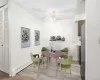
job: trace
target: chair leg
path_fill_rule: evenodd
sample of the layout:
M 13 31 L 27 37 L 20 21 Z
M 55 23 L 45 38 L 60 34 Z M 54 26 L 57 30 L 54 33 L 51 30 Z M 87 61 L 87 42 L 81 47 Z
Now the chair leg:
M 58 70 L 58 66 L 57 64 L 56 76 L 57 76 Z
M 38 62 L 38 66 L 37 77 L 39 76 L 39 72 L 40 64 L 40 59 Z
M 48 67 L 48 58 L 47 56 L 46 67 L 46 71 Z
M 57 65 L 56 76 L 57 76 L 59 65 L 58 67 L 57 57 L 56 59 L 56 67 Z
M 42 64 L 44 70 L 44 58 L 42 58 Z
M 62 71 L 62 67 L 61 69 L 61 80 L 64 80 L 63 72 Z
M 72 75 L 71 70 L 71 66 L 70 69 L 70 75 Z
M 35 64 L 33 64 L 34 69 L 35 68 Z
M 39 76 L 39 68 L 38 66 L 37 76 Z
M 50 64 L 51 59 L 52 58 L 48 57 L 48 63 Z

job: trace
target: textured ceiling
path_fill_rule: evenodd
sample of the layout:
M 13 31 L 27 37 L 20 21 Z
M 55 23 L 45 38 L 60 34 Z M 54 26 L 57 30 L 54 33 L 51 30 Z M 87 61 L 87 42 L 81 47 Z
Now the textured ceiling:
M 75 6 L 76 2 L 76 0 L 14 0 L 16 1 L 22 4 L 22 5 L 26 5 L 26 7 L 34 8 L 43 9 L 41 10 L 55 9 L 59 9 L 66 8 L 70 6 L 71 7 Z
M 33 14 L 33 13 L 37 14 L 40 18 L 46 18 L 53 15 L 53 13 L 51 12 L 55 11 L 55 16 L 60 19 L 69 17 L 70 16 L 74 15 L 76 9 L 77 1 L 78 0 L 14 0 L 16 3 L 20 5 L 27 10 Z

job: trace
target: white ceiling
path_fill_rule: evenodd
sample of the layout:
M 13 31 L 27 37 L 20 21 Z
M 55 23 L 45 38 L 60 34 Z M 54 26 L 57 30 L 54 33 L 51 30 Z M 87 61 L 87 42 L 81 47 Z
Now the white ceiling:
M 16 3 L 20 5 L 27 10 L 33 14 L 33 13 L 37 14 L 40 18 L 45 18 L 51 16 L 52 16 L 53 13 L 51 12 L 55 11 L 55 14 L 57 18 L 61 19 L 69 17 L 71 14 L 71 16 L 75 13 L 77 2 L 77 0 L 14 0 Z

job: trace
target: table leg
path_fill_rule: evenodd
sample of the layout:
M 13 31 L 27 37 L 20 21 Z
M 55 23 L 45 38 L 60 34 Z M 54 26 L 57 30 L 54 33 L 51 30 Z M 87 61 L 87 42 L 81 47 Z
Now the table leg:
M 46 70 L 48 67 L 48 58 L 50 57 L 47 57 L 46 66 Z

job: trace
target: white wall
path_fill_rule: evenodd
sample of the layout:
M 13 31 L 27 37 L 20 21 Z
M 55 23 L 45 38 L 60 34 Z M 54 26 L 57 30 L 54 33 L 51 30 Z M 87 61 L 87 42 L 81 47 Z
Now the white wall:
M 9 44 L 9 41 L 8 41 L 9 39 L 8 39 L 8 35 L 9 35 L 8 33 L 9 33 L 8 28 L 10 28 L 8 27 L 8 18 L 7 17 L 8 15 L 7 15 L 8 14 L 8 5 L 6 5 L 4 7 L 0 8 L 0 23 L 1 25 L 0 26 L 1 28 L 0 28 L 0 33 L 2 33 L 2 34 L 0 34 L 0 45 L 3 44 L 3 47 L 0 46 L 0 70 L 7 73 L 9 73 L 9 47 L 8 47 L 9 45 L 8 45 Z M 4 14 L 4 13 L 6 13 Z M 5 23 L 5 22 L 7 22 Z M 5 31 L 5 30 L 7 30 Z M 5 18 L 6 17 L 6 18 Z M 2 32 L 3 32 L 3 33 Z
M 45 46 L 50 47 L 49 45 L 50 43 L 49 39 L 50 41 L 50 36 L 59 36 L 57 35 L 64 36 L 66 39 L 67 40 L 63 42 L 59 41 L 53 42 L 54 46 L 55 49 L 58 50 L 62 49 L 66 47 L 70 48 L 69 49 L 69 54 L 72 54 L 75 61 L 76 60 L 78 59 L 78 47 L 77 46 L 79 42 L 78 43 L 79 40 L 77 34 L 78 36 L 78 30 L 77 32 L 78 28 L 77 30 L 78 26 L 77 28 L 77 23 L 75 23 L 74 19 L 75 18 L 71 19 L 60 20 L 53 23 L 51 22 L 46 22 L 45 24 L 44 31 L 45 33 L 44 34 Z
M 11 72 L 17 72 L 15 71 L 22 67 L 31 62 L 30 55 L 31 52 L 34 52 L 34 54 L 40 53 L 41 51 L 42 44 L 42 37 L 41 38 L 41 43 L 40 43 L 41 45 L 37 46 L 34 46 L 34 30 L 39 30 L 41 34 L 41 37 L 42 35 L 42 28 L 43 26 L 42 21 L 41 21 L 37 19 L 31 15 L 26 11 L 19 6 L 12 2 L 10 2 L 9 5 L 9 25 L 10 29 L 9 27 L 10 37 L 10 49 L 11 61 L 11 65 L 10 63 L 11 67 Z M 21 48 L 21 27 L 23 27 L 30 28 L 31 34 L 31 47 L 25 48 Z
M 45 23 L 45 27 L 42 21 L 38 19 L 36 19 L 35 15 L 34 17 L 31 15 L 26 11 L 19 6 L 12 2 L 10 2 L 9 5 L 9 25 L 10 29 L 9 27 L 10 37 L 10 48 L 11 62 L 10 66 L 11 68 L 11 72 L 15 72 L 24 65 L 29 64 L 27 63 L 31 62 L 30 55 L 31 52 L 34 52 L 34 54 L 36 53 L 40 53 L 41 51 L 41 47 L 44 46 L 48 46 L 49 44 L 50 35 L 51 36 L 56 36 L 58 35 L 65 36 L 66 40 L 65 42 L 60 43 L 60 44 L 61 45 L 57 45 L 59 42 L 56 43 L 56 50 L 57 49 L 63 49 L 64 47 L 68 47 L 69 49 L 69 54 L 72 54 L 74 58 L 74 60 L 77 60 L 78 54 L 78 49 L 77 47 L 79 43 L 77 34 L 78 34 L 77 27 L 77 23 L 75 23 L 74 18 L 72 19 L 61 20 L 56 22 L 57 23 L 51 23 L 49 22 Z M 31 32 L 31 47 L 27 48 L 23 48 L 22 50 L 21 45 L 21 37 L 20 39 L 21 35 L 21 27 L 25 27 L 30 28 Z M 34 30 L 40 30 L 41 34 L 41 45 L 39 46 L 34 46 Z
M 8 0 L 0 0 L 0 7 L 8 3 Z
M 100 0 L 87 0 L 86 3 L 86 12 L 87 16 L 86 25 L 87 23 L 86 28 L 86 80 L 100 80 L 100 61 L 99 63 L 100 59 Z
M 86 14 L 85 13 L 83 14 L 79 14 L 75 15 L 75 21 L 86 20 Z
M 85 0 L 84 1 L 82 0 L 77 0 L 77 4 L 76 9 L 77 7 L 76 12 L 76 14 L 84 14 L 85 12 Z

